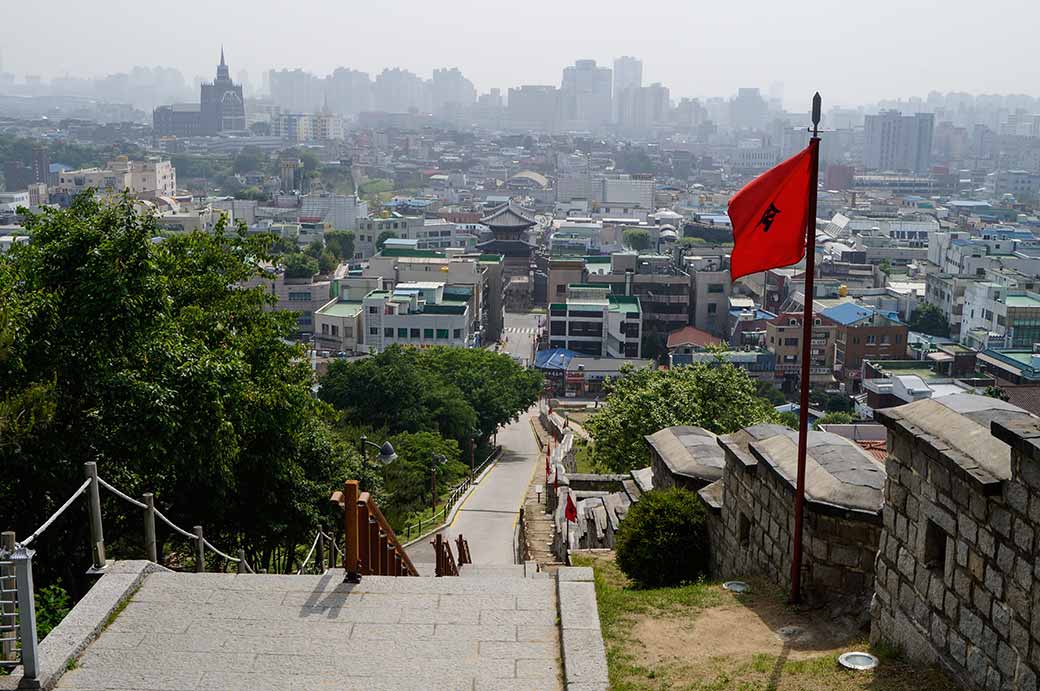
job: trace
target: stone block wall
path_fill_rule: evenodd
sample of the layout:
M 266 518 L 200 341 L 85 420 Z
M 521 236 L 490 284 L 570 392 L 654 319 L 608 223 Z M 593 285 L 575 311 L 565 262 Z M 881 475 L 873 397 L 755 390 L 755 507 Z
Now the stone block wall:
M 971 472 L 954 460 L 965 456 L 946 443 L 903 424 L 885 422 L 889 427 L 886 495 L 880 550 L 877 559 L 876 595 L 872 608 L 871 640 L 896 644 L 915 660 L 938 664 L 966 687 L 998 691 L 1036 691 L 1040 657 L 1040 563 L 1036 558 L 1036 532 L 1040 522 L 1040 456 L 1033 442 L 993 422 L 993 432 L 1011 446 L 1011 479 L 1002 482 L 977 471 Z
M 761 575 L 785 588 L 789 588 L 793 548 L 794 488 L 768 464 L 727 446 L 721 507 L 717 513 L 709 511 L 709 538 L 712 542 L 712 560 L 718 577 L 726 578 Z M 867 606 L 874 589 L 874 564 L 881 531 L 880 516 L 806 501 L 803 530 L 803 594 L 809 602 L 830 603 L 866 618 Z

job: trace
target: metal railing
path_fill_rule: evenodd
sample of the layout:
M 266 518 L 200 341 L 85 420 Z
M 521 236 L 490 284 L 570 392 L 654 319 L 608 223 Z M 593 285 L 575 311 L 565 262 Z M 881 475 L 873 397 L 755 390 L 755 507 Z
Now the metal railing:
M 43 524 L 22 541 L 17 541 L 15 533 L 8 530 L 0 535 L 0 667 L 12 668 L 21 665 L 23 669 L 23 679 L 30 684 L 37 682 L 39 674 L 38 638 L 36 626 L 32 560 L 36 552 L 28 547 L 38 538 L 82 496 L 86 494 L 89 517 L 92 565 L 87 573 L 102 574 L 108 565 L 104 538 L 100 496 L 102 488 L 143 511 L 146 554 L 149 561 L 158 562 L 155 526 L 155 518 L 161 520 L 174 532 L 195 543 L 195 571 L 204 571 L 207 549 L 230 563 L 236 564 L 238 573 L 256 573 L 246 560 L 244 550 L 239 548 L 237 558 L 218 549 L 204 537 L 202 526 L 194 526 L 193 532 L 188 532 L 174 523 L 155 507 L 153 493 L 145 493 L 139 502 L 98 476 L 96 462 L 84 463 L 86 479 Z
M 428 531 L 444 523 L 448 515 L 459 499 L 473 484 L 475 480 L 498 456 L 501 452 L 501 447 L 497 447 L 482 463 L 476 467 L 470 475 L 450 491 L 441 509 L 425 520 L 421 519 L 415 523 L 406 526 L 403 532 L 406 541 L 412 539 L 413 533 L 417 538 L 422 536 L 424 527 Z

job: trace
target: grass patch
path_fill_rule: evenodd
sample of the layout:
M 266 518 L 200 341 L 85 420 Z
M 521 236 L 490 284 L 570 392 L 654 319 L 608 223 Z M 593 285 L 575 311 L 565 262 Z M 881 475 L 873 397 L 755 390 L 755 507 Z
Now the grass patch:
M 812 649 L 793 650 L 775 643 L 770 650 L 767 645 L 761 652 L 745 645 L 743 653 L 720 655 L 707 654 L 692 630 L 697 618 L 734 612 L 761 614 L 766 609 L 786 611 L 781 590 L 756 580 L 752 594 L 735 596 L 716 583 L 702 581 L 673 588 L 635 588 L 609 557 L 574 555 L 573 564 L 594 567 L 598 609 L 606 648 L 611 690 L 618 691 L 681 689 L 696 691 L 944 691 L 959 688 L 937 670 L 905 662 L 896 650 L 886 647 L 871 648 L 865 639 L 841 646 L 841 650 L 870 650 L 882 662 L 875 673 L 847 671 L 837 665 L 838 652 L 832 649 L 813 654 Z M 661 638 L 656 645 L 641 639 L 647 623 L 665 625 L 663 630 L 684 632 L 690 644 L 660 655 Z M 744 640 L 748 633 L 738 626 L 731 632 L 720 635 L 738 641 Z
M 593 455 L 591 446 L 588 442 L 576 436 L 574 437 L 575 450 L 576 473 L 592 474 L 600 472 L 593 460 Z

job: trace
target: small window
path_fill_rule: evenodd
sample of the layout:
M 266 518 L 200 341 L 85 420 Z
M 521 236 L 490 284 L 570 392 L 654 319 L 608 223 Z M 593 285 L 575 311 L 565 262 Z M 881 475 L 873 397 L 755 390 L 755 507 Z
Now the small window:
M 416 328 L 411 328 L 410 331 L 410 338 L 415 339 L 419 339 L 420 337 L 420 329 Z
M 449 329 L 436 329 L 436 339 L 441 340 L 447 340 L 449 337 Z
M 458 329 L 454 329 L 453 335 L 453 339 L 457 340 L 461 340 L 462 338 L 462 329 L 460 328 L 456 328 Z
M 739 538 L 741 547 L 748 547 L 750 544 L 750 540 L 751 522 L 748 516 L 742 512 L 739 514 Z
M 378 314 L 378 307 L 376 306 L 369 306 L 368 309 L 368 313 L 373 315 Z
M 707 307 L 707 313 L 710 314 L 716 314 L 717 312 L 717 304 L 715 303 L 709 303 Z
M 937 574 L 941 574 L 945 571 L 948 537 L 945 531 L 934 521 L 928 519 L 926 528 L 924 561 L 927 568 Z
M 397 339 L 408 339 L 408 328 L 397 328 Z
M 423 329 L 423 339 L 434 339 L 434 329 L 430 328 Z
M 378 336 L 378 327 L 370 327 L 369 330 L 369 334 L 372 336 Z
M 388 338 L 392 338 L 394 333 L 393 328 L 387 327 L 385 328 L 384 329 L 384 337 Z

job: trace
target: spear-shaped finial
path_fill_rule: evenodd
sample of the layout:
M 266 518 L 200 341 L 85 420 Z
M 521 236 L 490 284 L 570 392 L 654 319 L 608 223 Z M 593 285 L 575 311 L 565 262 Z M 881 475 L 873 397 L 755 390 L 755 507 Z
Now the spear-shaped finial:
M 814 137 L 818 136 L 818 127 L 821 120 L 822 103 L 822 99 L 820 94 L 817 91 L 814 95 L 812 102 L 812 111 L 813 135 Z

